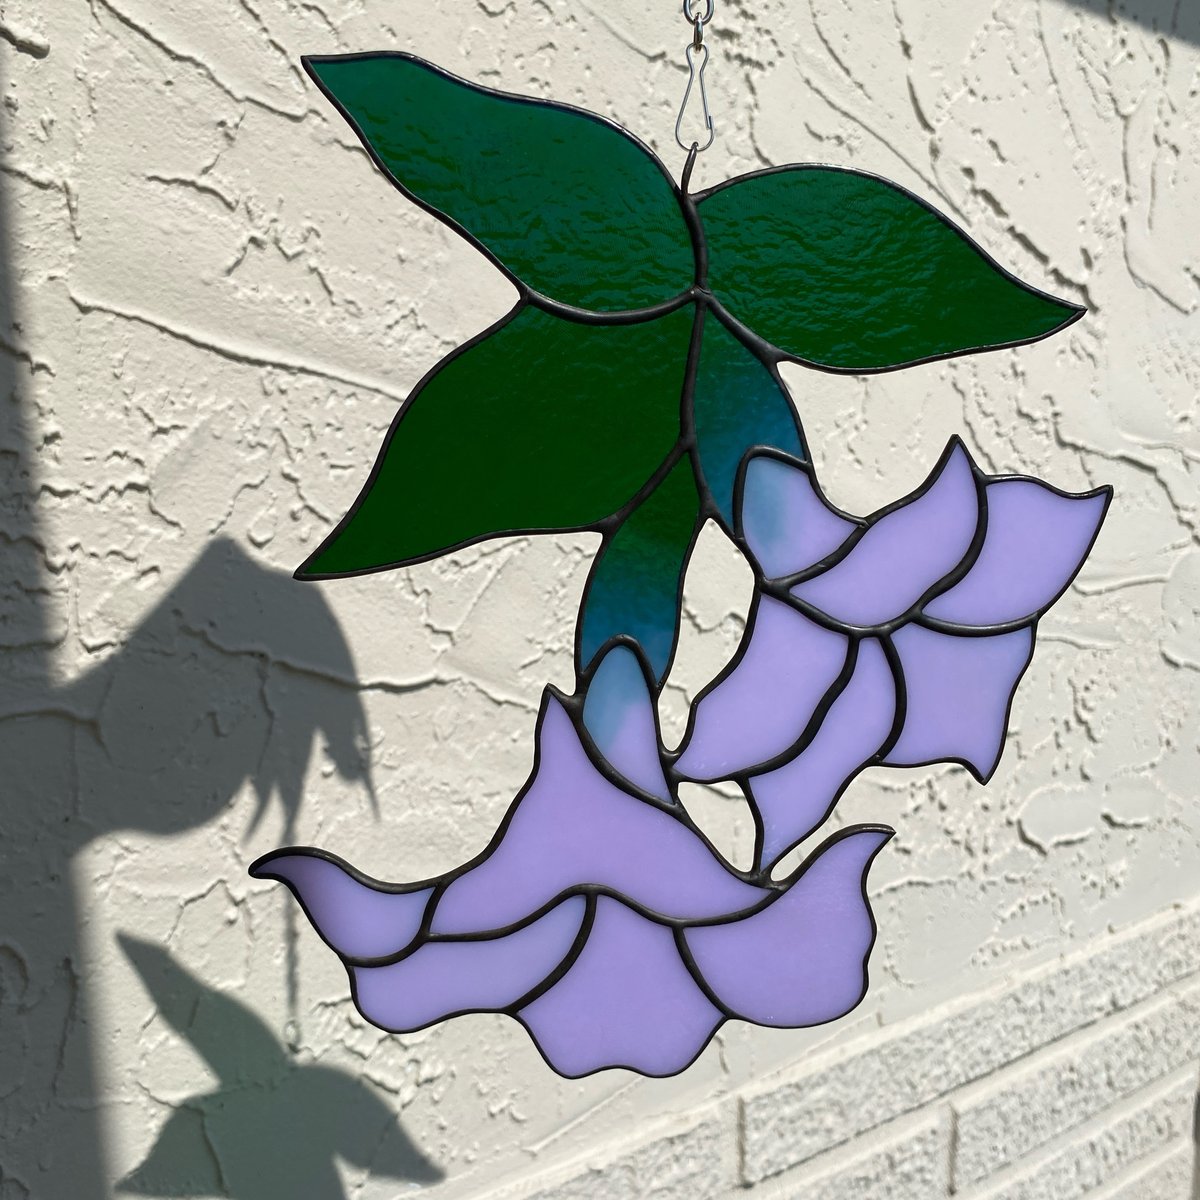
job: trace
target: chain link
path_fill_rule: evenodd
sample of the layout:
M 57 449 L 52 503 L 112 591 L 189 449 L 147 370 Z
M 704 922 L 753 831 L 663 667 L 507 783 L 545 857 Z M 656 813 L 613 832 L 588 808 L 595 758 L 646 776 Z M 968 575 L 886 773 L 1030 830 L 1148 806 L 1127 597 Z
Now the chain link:
M 675 138 L 680 147 L 692 154 L 705 150 L 711 146 L 715 138 L 715 125 L 710 111 L 704 75 L 709 59 L 709 51 L 704 42 L 705 27 L 713 18 L 715 10 L 715 0 L 682 0 L 682 13 L 692 27 L 692 41 L 685 49 L 689 77 L 675 125 Z M 701 104 L 703 121 L 708 133 L 707 140 L 702 144 L 695 140 L 685 141 L 682 132 L 682 126 L 694 88 L 698 91 Z

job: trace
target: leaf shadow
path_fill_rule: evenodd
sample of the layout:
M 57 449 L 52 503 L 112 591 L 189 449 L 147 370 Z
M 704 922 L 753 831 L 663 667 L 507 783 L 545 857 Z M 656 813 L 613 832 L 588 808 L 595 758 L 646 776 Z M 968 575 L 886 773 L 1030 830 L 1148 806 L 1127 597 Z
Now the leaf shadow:
M 1117 23 L 1131 22 L 1167 37 L 1200 45 L 1200 7 L 1191 0 L 1065 0 L 1070 4 Z
M 259 803 L 247 833 L 253 832 L 273 796 L 284 807 L 284 838 L 292 835 L 312 754 L 322 742 L 342 780 L 363 785 L 374 802 L 365 711 L 355 684 L 355 667 L 348 644 L 323 596 L 286 575 L 258 564 L 230 539 L 212 541 L 171 590 L 149 612 L 115 655 L 56 692 L 53 703 L 81 723 L 76 740 L 81 821 L 73 826 L 79 844 L 120 829 L 167 835 L 196 828 L 214 818 L 246 782 L 253 786 Z
M 177 1103 L 143 1163 L 116 1185 L 120 1193 L 159 1197 L 226 1196 L 236 1200 L 345 1200 L 336 1165 L 338 1160 L 371 1172 L 372 1178 L 432 1184 L 445 1174 L 420 1151 L 398 1123 L 392 1109 L 362 1080 L 326 1066 L 297 1063 L 262 1021 L 244 1004 L 196 979 L 159 946 L 124 934 L 117 940 L 154 1001 L 163 1020 L 201 1056 L 218 1081 L 215 1089 Z
M 55 639 L 42 595 L 16 597 L 12 609 L 29 615 L 1 626 L 31 646 L 14 652 L 14 686 L 0 695 L 0 833 L 9 847 L 0 881 L 0 1140 L 8 1142 L 6 1167 L 48 1200 L 98 1200 L 107 1194 L 107 1151 L 93 1114 L 104 1071 L 82 932 L 91 922 L 96 883 L 81 889 L 75 877 L 87 849 L 103 838 L 118 860 L 125 852 L 119 835 L 129 830 L 165 838 L 211 825 L 249 785 L 259 799 L 250 829 L 277 798 L 282 808 L 285 840 L 296 822 L 314 755 L 323 753 L 341 778 L 373 792 L 367 743 L 367 723 L 350 650 L 321 591 L 256 562 L 233 542 L 213 541 L 106 659 L 67 683 L 54 681 L 43 656 Z M 296 1000 L 295 919 L 284 924 L 289 1002 Z M 40 557 L 33 540 L 0 541 L 0 558 Z M 29 565 L 17 578 L 40 589 L 47 576 Z M 5 1135 L 32 1123 L 40 1130 L 36 1138 Z M 247 831 L 231 828 L 224 837 L 243 840 Z M 56 1154 L 41 1153 L 38 1145 L 54 1145 Z

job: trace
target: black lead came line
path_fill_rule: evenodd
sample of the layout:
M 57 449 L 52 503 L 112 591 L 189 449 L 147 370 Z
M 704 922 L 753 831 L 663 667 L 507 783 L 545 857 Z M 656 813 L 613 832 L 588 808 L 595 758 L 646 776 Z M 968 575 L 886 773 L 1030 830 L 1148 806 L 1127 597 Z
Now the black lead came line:
M 401 961 L 427 943 L 491 940 L 520 930 L 575 896 L 585 900 L 580 928 L 563 960 L 541 982 L 515 1002 L 498 1010 L 524 1023 L 519 1011 L 547 992 L 572 968 L 586 945 L 601 897 L 613 899 L 652 921 L 672 929 L 683 963 L 721 1018 L 684 1069 L 700 1054 L 724 1021 L 740 1017 L 715 995 L 698 969 L 686 939 L 686 928 L 734 923 L 762 911 L 788 891 L 827 850 L 842 839 L 867 830 L 891 834 L 887 826 L 863 825 L 841 830 L 815 850 L 786 880 L 772 881 L 762 860 L 764 837 L 762 816 L 753 800 L 751 777 L 744 772 L 733 777 L 748 798 L 755 823 L 755 857 L 752 871 L 741 871 L 729 865 L 678 802 L 679 777 L 673 766 L 676 757 L 663 749 L 659 714 L 653 700 L 659 689 L 649 685 L 655 741 L 671 797 L 667 802 L 636 787 L 609 763 L 581 721 L 585 694 L 605 654 L 619 645 L 632 650 L 648 682 L 656 677 L 639 642 L 624 633 L 609 638 L 585 665 L 581 658 L 583 617 L 598 567 L 617 527 L 652 494 L 687 454 L 696 482 L 700 512 L 681 565 L 677 595 L 677 612 L 682 606 L 683 581 L 705 520 L 716 517 L 754 571 L 756 597 L 743 639 L 732 661 L 696 696 L 683 743 L 694 733 L 696 708 L 743 660 L 753 633 L 757 611 L 765 597 L 781 600 L 847 638 L 847 653 L 841 672 L 822 697 L 804 729 L 785 751 L 755 769 L 756 773 L 791 760 L 814 740 L 828 711 L 852 679 L 861 639 L 868 636 L 880 639 L 895 685 L 895 710 L 891 728 L 881 747 L 863 765 L 882 762 L 898 740 L 906 718 L 907 700 L 903 669 L 890 635 L 912 621 L 944 633 L 969 632 L 977 636 L 1006 631 L 1010 626 L 974 629 L 923 617 L 921 610 L 930 599 L 966 575 L 978 558 L 987 529 L 985 478 L 972 461 L 979 513 L 971 544 L 955 569 L 937 581 L 903 614 L 877 627 L 858 627 L 839 622 L 788 593 L 790 587 L 836 565 L 881 517 L 924 494 L 937 478 L 954 448 L 953 441 L 925 487 L 864 520 L 843 515 L 859 527 L 834 554 L 786 580 L 766 580 L 748 544 L 740 517 L 747 464 L 756 454 L 771 454 L 812 473 L 811 465 L 769 446 L 750 446 L 741 460 L 735 482 L 733 530 L 721 518 L 699 456 L 694 400 L 705 323 L 711 313 L 771 374 L 796 410 L 777 370 L 779 362 L 788 361 L 832 374 L 869 375 L 930 361 L 1035 342 L 1079 319 L 1085 310 L 1078 308 L 1064 325 L 1041 335 L 1003 345 L 966 348 L 929 358 L 878 368 L 836 368 L 785 353 L 756 334 L 730 313 L 709 288 L 709 251 L 698 204 L 723 188 L 760 175 L 803 168 L 781 167 L 744 175 L 695 194 L 689 191 L 697 155 L 704 147 L 692 142 L 677 187 L 659 158 L 628 131 L 586 110 L 552 104 L 611 128 L 640 147 L 668 179 L 680 205 L 694 251 L 693 285 L 656 305 L 636 310 L 601 312 L 561 303 L 537 292 L 520 280 L 482 243 L 450 217 L 422 201 L 393 176 L 366 140 L 362 139 L 374 163 L 405 196 L 477 247 L 516 287 L 519 299 L 515 308 L 501 320 L 438 364 L 417 386 L 413 394 L 450 359 L 492 334 L 530 305 L 565 320 L 587 325 L 622 325 L 654 320 L 694 303 L 695 313 L 681 388 L 679 440 L 645 485 L 616 513 L 579 529 L 597 532 L 605 539 L 585 586 L 576 633 L 576 693 L 569 697 L 549 687 L 538 717 L 533 768 L 530 777 L 513 801 L 485 850 L 455 870 L 435 879 L 401 885 L 386 885 L 370 879 L 332 854 L 310 848 L 276 851 L 256 861 L 251 873 L 265 877 L 274 858 L 290 854 L 307 854 L 330 861 L 368 887 L 397 894 L 431 889 L 420 927 L 408 947 L 394 955 L 370 960 L 339 956 L 351 971 L 352 991 L 358 1004 L 353 967 L 375 967 Z M 488 859 L 499 848 L 522 801 L 538 777 L 541 754 L 540 739 L 549 696 L 564 706 L 592 765 L 609 783 L 669 816 L 693 833 L 733 876 L 767 891 L 762 900 L 746 909 L 710 919 L 669 918 L 649 910 L 624 894 L 598 884 L 586 883 L 566 889 L 517 922 L 496 929 L 469 934 L 434 934 L 431 927 L 438 904 L 449 885 Z M 897 188 L 938 217 L 1002 275 L 1047 299 L 1056 299 L 1027 286 L 993 260 L 974 240 L 921 198 Z M 867 861 L 859 885 L 871 926 L 871 943 L 863 960 L 863 982 L 858 1004 L 867 992 L 869 954 L 878 930 L 866 891 Z M 699 68 L 689 52 L 691 74 L 680 120 L 693 86 L 699 84 L 710 134 L 714 131 L 702 82 L 707 49 Z M 704 23 L 713 16 L 711 0 L 705 17 L 690 12 L 690 0 L 684 0 L 684 12 L 695 21 L 694 51 L 701 49 Z M 506 95 L 454 77 L 410 55 L 399 55 L 490 97 Z M 354 129 L 356 124 L 315 73 L 307 59 L 304 66 Z M 836 793 L 824 816 L 804 837 L 821 827 L 856 774 L 855 770 Z M 1009 625 L 1031 629 L 1030 659 L 1037 621 L 1048 605 L 1031 618 Z M 539 530 L 494 531 L 464 544 L 521 533 L 550 532 Z M 663 679 L 670 673 L 678 645 L 678 620 Z M 401 565 L 394 563 L 364 571 L 338 572 L 338 576 L 358 575 Z M 504 98 L 544 106 L 548 102 L 517 96 Z M 308 913 L 299 892 L 287 879 L 282 880 Z M 404 564 L 435 558 L 456 547 L 450 547 Z M 1010 693 L 1005 728 L 1020 677 Z M 335 530 L 334 537 L 355 513 L 353 508 Z M 813 475 L 819 499 L 831 509 Z M 432 1024 L 460 1014 L 442 1014 Z M 808 445 L 797 419 L 802 446 Z M 864 171 L 847 172 L 874 179 Z M 535 1045 L 546 1057 L 530 1028 Z

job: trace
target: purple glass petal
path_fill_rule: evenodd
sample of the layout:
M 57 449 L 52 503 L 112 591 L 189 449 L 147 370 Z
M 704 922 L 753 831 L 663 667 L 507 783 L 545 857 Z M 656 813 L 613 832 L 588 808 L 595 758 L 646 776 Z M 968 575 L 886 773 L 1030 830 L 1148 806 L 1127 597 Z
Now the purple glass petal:
M 465 1011 L 495 1011 L 514 1005 L 553 972 L 567 956 L 583 923 L 587 902 L 583 897 L 571 897 L 531 924 L 497 939 L 447 942 L 426 942 L 407 958 L 383 967 L 353 967 L 356 1005 L 371 1023 L 393 1032 L 408 1032 Z
M 895 683 L 881 643 L 874 639 L 862 640 L 851 681 L 831 707 L 813 741 L 798 756 L 780 768 L 751 781 L 752 799 L 760 814 L 763 827 L 762 863 L 767 867 L 824 821 L 841 788 L 881 747 L 891 731 L 895 716 Z
M 643 670 L 635 653 L 629 647 L 617 645 L 606 654 L 590 681 L 584 705 L 584 725 L 601 753 L 620 775 L 645 792 L 668 801 L 672 800 L 663 772 L 657 727 L 650 693 Z
M 760 455 L 751 458 L 747 465 L 741 512 L 743 533 L 766 578 L 773 579 L 795 574 L 815 564 L 834 552 L 859 527 L 859 523 L 842 516 L 830 507 L 817 489 L 809 470 L 770 456 Z
M 961 444 L 955 443 L 936 476 L 926 483 L 924 492 L 877 519 L 844 558 L 826 571 L 792 588 L 792 594 L 841 622 L 864 627 L 880 625 L 905 613 L 925 592 L 959 564 L 972 543 L 978 521 L 978 496 L 970 459 Z
M 1035 480 L 1019 479 L 988 483 L 986 490 L 988 521 L 985 538 L 977 560 L 961 581 L 926 604 L 924 611 L 934 618 L 966 625 L 983 626 L 1031 620 L 1053 602 L 1081 567 L 1106 511 L 1108 493 L 1065 497 Z
M 671 930 L 646 919 L 615 900 L 603 897 L 597 899 L 595 920 L 582 953 L 560 981 L 519 1013 L 541 1050 L 557 1072 L 573 1078 L 607 1067 L 626 1067 L 654 1077 L 676 1073 L 690 1063 L 721 1022 L 722 1015 L 703 994 L 682 961 Z
M 886 765 L 919 765 L 939 761 L 964 761 L 986 782 L 1000 758 L 1012 695 L 1033 651 L 1033 632 L 1029 627 L 996 636 L 952 636 L 909 624 L 892 637 L 901 662 L 906 691 L 906 717 L 901 736 L 886 758 Z
M 738 1016 L 764 1026 L 801 1027 L 834 1020 L 857 1006 L 866 990 L 866 961 L 876 934 L 864 891 L 866 870 L 891 833 L 865 829 L 825 844 L 803 874 L 779 899 L 755 915 L 731 923 L 687 929 L 683 935 L 697 968 L 716 997 Z
M 369 959 L 389 956 L 405 949 L 419 931 L 432 888 L 403 892 L 387 890 L 387 885 L 362 882 L 339 860 L 303 852 L 281 854 L 255 866 L 251 872 L 255 877 L 277 879 L 289 885 L 300 900 L 317 931 L 342 956 L 351 959 Z
M 781 601 L 762 596 L 743 644 L 744 652 L 730 673 L 696 703 L 691 733 L 676 768 L 684 777 L 700 781 L 721 780 L 766 762 L 787 751 L 803 735 L 818 706 L 845 666 L 848 643 L 846 636 L 822 627 Z
M 484 860 L 449 885 L 436 905 L 432 926 L 434 933 L 459 934 L 486 931 L 519 922 L 569 888 L 590 883 L 611 889 L 650 910 L 672 918 L 697 919 L 745 909 L 760 901 L 766 892 L 733 876 L 695 833 L 676 816 L 619 789 L 600 774 L 586 754 L 572 720 L 555 697 L 547 696 L 539 731 L 539 761 L 533 782 L 514 808 L 501 840 Z

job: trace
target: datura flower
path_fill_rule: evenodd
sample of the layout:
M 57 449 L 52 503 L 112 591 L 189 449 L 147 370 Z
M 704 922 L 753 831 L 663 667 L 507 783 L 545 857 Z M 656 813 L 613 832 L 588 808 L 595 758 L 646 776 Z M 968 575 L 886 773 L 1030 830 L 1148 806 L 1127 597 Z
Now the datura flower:
M 695 780 L 741 779 L 762 819 L 763 858 L 772 862 L 824 820 L 849 780 L 866 765 L 915 766 L 944 761 L 961 763 L 982 783 L 990 778 L 999 760 L 1014 692 L 1032 656 L 1037 621 L 1063 593 L 1089 553 L 1112 496 L 1109 488 L 1073 496 L 1032 478 L 987 476 L 979 470 L 960 441 L 954 438 L 924 486 L 864 521 L 835 510 L 823 496 L 808 464 L 768 453 L 749 457 L 742 480 L 739 528 L 763 575 L 745 637 L 731 665 L 693 707 L 689 735 L 675 767 L 680 776 Z
M 625 776 L 640 776 L 657 744 L 654 716 L 644 683 L 638 703 L 624 707 L 620 728 L 610 727 L 605 756 L 582 725 L 579 702 L 548 689 L 539 715 L 535 767 L 488 849 L 456 872 L 419 883 L 391 885 L 368 879 L 332 855 L 309 849 L 277 851 L 256 862 L 251 874 L 287 883 L 322 936 L 348 966 L 355 1004 L 366 1019 L 388 1031 L 407 1032 L 464 1012 L 497 1011 L 519 1019 L 555 1071 L 573 1077 L 620 1065 L 656 1077 L 681 1071 L 696 1057 L 725 1020 L 735 1018 L 771 1026 L 808 1026 L 836 1019 L 858 1004 L 867 990 L 866 964 L 876 933 L 864 890 L 867 868 L 893 831 L 881 826 L 858 826 L 832 837 L 783 882 L 734 869 L 719 856 L 677 802 L 642 791 Z M 618 646 L 607 657 L 617 670 L 628 650 Z

